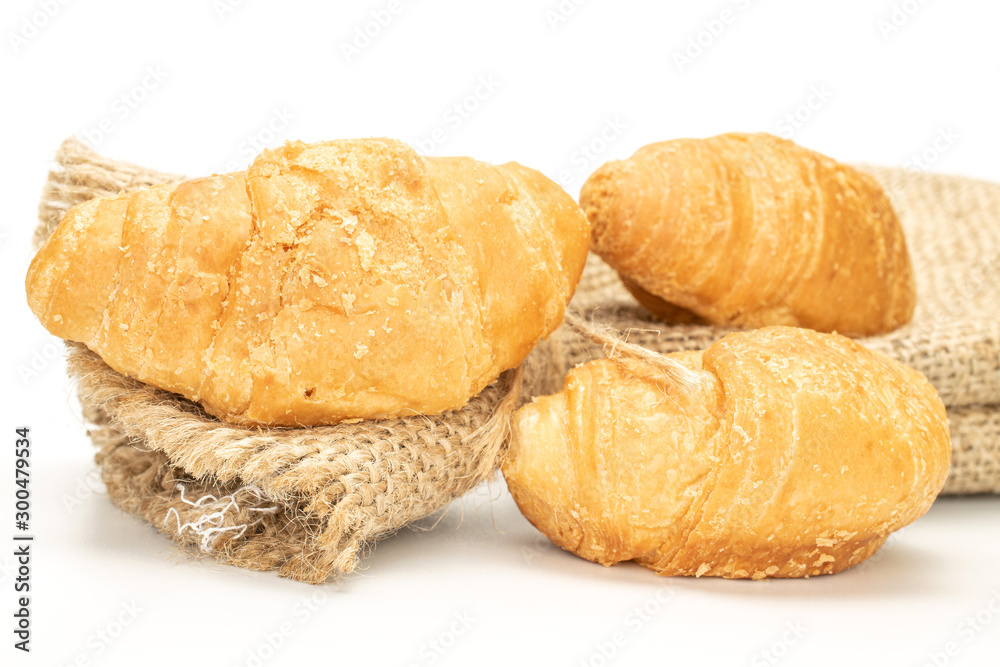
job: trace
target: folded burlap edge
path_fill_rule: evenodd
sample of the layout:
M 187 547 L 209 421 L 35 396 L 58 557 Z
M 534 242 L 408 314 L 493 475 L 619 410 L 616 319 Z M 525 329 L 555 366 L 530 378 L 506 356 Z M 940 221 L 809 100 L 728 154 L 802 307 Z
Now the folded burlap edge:
M 278 569 L 279 575 L 314 584 L 356 570 L 365 547 L 410 523 L 438 511 L 491 475 L 508 437 L 509 421 L 520 395 L 521 369 L 508 371 L 461 409 L 433 417 L 400 418 L 312 428 L 249 429 L 222 424 L 185 399 L 118 374 L 82 344 L 69 343 L 67 370 L 76 383 L 84 414 L 93 423 L 88 434 L 100 451 L 96 457 L 111 500 L 121 509 L 140 516 L 177 543 L 194 547 L 232 564 L 256 570 Z

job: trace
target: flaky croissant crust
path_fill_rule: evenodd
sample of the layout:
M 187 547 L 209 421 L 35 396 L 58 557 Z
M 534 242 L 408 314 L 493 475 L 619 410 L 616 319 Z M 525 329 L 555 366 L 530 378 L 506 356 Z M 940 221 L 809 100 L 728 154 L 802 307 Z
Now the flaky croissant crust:
M 543 175 L 514 163 L 494 166 L 465 158 L 422 158 L 400 141 L 376 139 L 290 144 L 262 153 L 245 172 L 211 176 L 90 201 L 71 209 L 32 263 L 26 281 L 29 305 L 49 332 L 84 343 L 120 372 L 200 402 L 212 414 L 237 424 L 310 425 L 350 419 L 434 413 L 460 407 L 505 369 L 519 365 L 536 342 L 557 327 L 581 273 L 588 244 L 586 220 L 573 200 Z
M 592 249 L 621 274 L 626 287 L 652 312 L 668 322 L 701 322 L 749 327 L 788 325 L 861 336 L 890 331 L 911 320 L 916 298 L 912 270 L 901 225 L 880 185 L 869 176 L 820 154 L 771 135 L 731 133 L 705 139 L 681 139 L 646 145 L 627 160 L 610 162 L 598 169 L 583 186 L 580 201 L 592 225 Z
M 728 335 L 704 351 L 668 355 L 692 370 L 699 379 L 688 389 L 668 381 L 662 371 L 638 360 L 598 360 L 570 371 L 562 391 L 522 407 L 515 415 L 512 442 L 502 469 L 512 494 L 526 518 L 560 547 L 605 565 L 631 559 L 662 574 L 740 578 L 797 577 L 838 572 L 864 560 L 881 546 L 889 534 L 926 513 L 943 484 L 949 467 L 951 449 L 945 409 L 932 386 L 916 371 L 864 348 L 844 337 L 783 326 Z

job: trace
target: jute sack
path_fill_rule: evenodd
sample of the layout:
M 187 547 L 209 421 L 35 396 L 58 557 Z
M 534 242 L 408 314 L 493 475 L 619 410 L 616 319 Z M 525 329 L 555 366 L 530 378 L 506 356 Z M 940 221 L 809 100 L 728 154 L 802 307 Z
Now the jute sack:
M 1000 493 L 1000 185 L 964 178 L 899 169 L 865 167 L 885 188 L 904 227 L 916 277 L 917 307 L 911 323 L 889 334 L 859 340 L 863 344 L 918 369 L 936 386 L 948 410 L 953 446 L 952 469 L 944 489 L 945 494 Z M 609 327 L 623 334 L 624 341 L 661 353 L 704 348 L 734 329 L 695 325 L 664 325 L 638 304 L 622 285 L 615 271 L 592 254 L 572 304 L 582 321 L 575 327 L 564 326 L 536 350 L 528 368 L 531 394 L 550 394 L 560 388 L 565 371 L 577 364 L 605 355 L 605 346 L 586 334 Z
M 76 381 L 84 415 L 92 425 L 88 433 L 99 450 L 96 458 L 111 500 L 122 510 L 141 517 L 179 544 L 194 547 L 227 563 L 255 570 L 277 570 L 281 576 L 312 583 L 355 570 L 365 547 L 379 538 L 444 507 L 493 473 L 507 438 L 509 421 L 520 393 L 521 370 L 508 371 L 461 409 L 438 416 L 390 419 L 312 428 L 249 429 L 229 425 L 207 415 L 196 403 L 118 374 L 82 344 L 68 343 L 68 374 Z M 73 138 L 62 145 L 43 194 L 35 245 L 44 241 L 69 207 L 93 198 L 180 179 L 175 176 L 101 158 Z

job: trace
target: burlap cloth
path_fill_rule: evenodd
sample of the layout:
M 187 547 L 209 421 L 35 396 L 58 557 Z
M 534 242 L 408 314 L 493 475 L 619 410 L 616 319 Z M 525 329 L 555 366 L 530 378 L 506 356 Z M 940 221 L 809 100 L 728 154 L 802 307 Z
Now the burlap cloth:
M 117 374 L 83 345 L 68 343 L 68 373 L 75 380 L 109 498 L 122 510 L 141 517 L 180 545 L 194 548 L 230 564 L 315 583 L 355 570 L 366 545 L 442 508 L 492 474 L 507 441 L 511 413 L 526 396 L 557 392 L 568 368 L 604 355 L 607 348 L 579 331 L 565 325 L 532 353 L 524 367 L 528 388 L 522 389 L 521 370 L 507 372 L 462 409 L 441 415 L 312 428 L 246 429 L 225 424 L 205 414 L 195 403 Z M 889 335 L 862 340 L 864 344 L 905 362 L 927 375 L 947 404 L 953 439 L 953 465 L 944 493 L 1000 492 L 1000 186 L 962 178 L 872 167 L 871 171 L 886 187 L 904 224 L 917 277 L 918 307 L 913 323 Z M 626 332 L 627 340 L 658 352 L 703 348 L 730 330 L 703 326 L 666 326 L 654 320 L 632 300 L 608 266 L 592 255 L 572 305 L 584 320 Z M 62 145 L 43 194 L 35 243 L 43 242 L 68 208 L 91 198 L 181 179 L 177 176 L 105 159 L 72 138 Z

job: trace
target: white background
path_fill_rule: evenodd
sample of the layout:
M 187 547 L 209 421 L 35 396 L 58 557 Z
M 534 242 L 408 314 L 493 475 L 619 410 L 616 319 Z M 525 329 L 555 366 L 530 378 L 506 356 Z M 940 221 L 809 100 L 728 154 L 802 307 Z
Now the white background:
M 778 132 L 845 161 L 908 166 L 1000 180 L 999 4 L 989 0 L 796 2 L 789 0 L 689 3 L 592 0 L 555 19 L 560 2 L 407 0 L 375 38 L 348 58 L 343 48 L 389 0 L 354 3 L 236 1 L 224 12 L 222 2 L 50 2 L 47 18 L 36 0 L 6 0 L 1 11 L 0 249 L 4 299 L 3 428 L 12 449 L 14 426 L 32 426 L 35 552 L 32 597 L 35 651 L 28 657 L 12 649 L 11 548 L 0 546 L 0 608 L 3 664 L 68 665 L 507 664 L 582 665 L 800 664 L 1000 665 L 1000 498 L 944 499 L 867 564 L 838 576 L 796 581 L 666 580 L 629 564 L 605 570 L 553 548 L 521 518 L 500 481 L 455 505 L 433 532 L 406 531 L 377 545 L 362 574 L 316 588 L 189 558 L 144 524 L 121 514 L 94 485 L 92 450 L 79 417 L 55 344 L 25 308 L 23 286 L 39 193 L 53 153 L 64 138 L 77 132 L 112 157 L 192 175 L 245 167 L 258 143 L 382 135 L 402 138 L 437 154 L 464 154 L 491 161 L 515 160 L 542 170 L 576 195 L 585 176 L 607 159 L 624 157 L 649 141 L 746 129 Z M 12 453 L 4 453 L 0 537 L 8 545 L 13 517 Z M 698 39 L 706 45 L 681 67 L 676 56 Z M 978 613 L 985 623 L 976 630 L 966 619 Z M 941 654 L 951 641 L 957 656 Z

